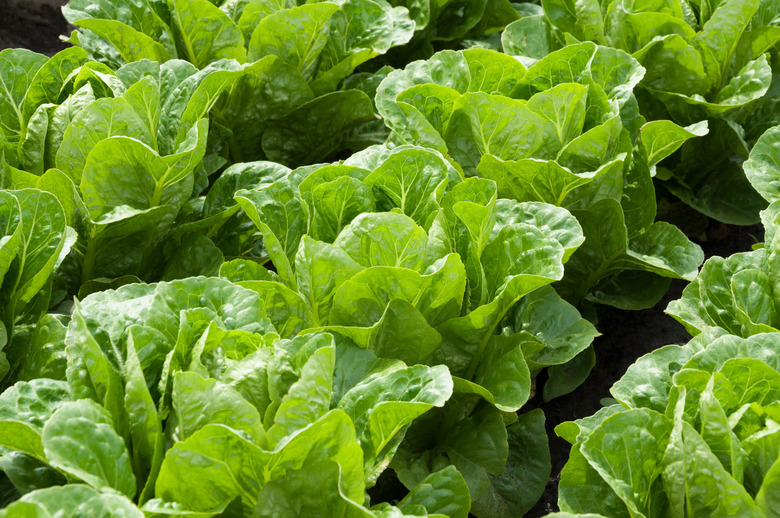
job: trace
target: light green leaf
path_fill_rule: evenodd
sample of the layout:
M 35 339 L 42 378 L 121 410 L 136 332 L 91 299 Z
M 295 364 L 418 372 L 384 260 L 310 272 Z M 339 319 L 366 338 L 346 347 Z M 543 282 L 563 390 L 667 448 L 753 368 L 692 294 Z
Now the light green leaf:
M 47 284 L 51 282 L 53 271 L 61 261 L 60 255 L 66 245 L 67 237 L 65 216 L 62 207 L 52 194 L 35 189 L 4 191 L 15 199 L 11 206 L 12 212 L 15 204 L 19 211 L 17 216 L 10 212 L 4 224 L 8 225 L 18 221 L 17 226 L 0 249 L 0 272 L 6 273 L 3 279 L 4 290 L 0 296 L 0 315 L 4 324 L 10 331 L 17 319 L 27 311 L 41 311 L 32 317 L 33 321 L 48 308 L 48 300 L 43 301 L 44 308 L 39 309 L 27 307 L 38 296 L 49 297 L 45 293 Z M 16 249 L 12 253 L 9 247 L 14 245 Z M 16 256 L 11 263 L 12 255 Z M 3 267 L 9 268 L 4 272 Z
M 699 428 L 701 436 L 707 444 L 712 452 L 718 459 L 725 470 L 729 472 L 737 482 L 742 482 L 746 456 L 742 450 L 739 440 L 731 429 L 728 418 L 721 403 L 717 399 L 714 386 L 716 379 L 713 375 L 699 398 L 699 416 L 701 423 Z
M 369 186 L 357 179 L 343 176 L 331 182 L 327 182 L 319 185 L 311 193 L 313 214 L 310 235 L 315 239 L 327 242 L 333 242 L 345 226 L 361 213 L 373 212 L 375 208 L 374 197 Z
M 0 54 L 0 114 L 0 133 L 8 143 L 13 146 L 20 141 L 28 119 L 36 109 L 37 105 L 27 110 L 26 117 L 23 111 L 23 107 L 26 94 L 36 81 L 35 76 L 47 61 L 47 57 L 25 49 L 5 49 Z
M 234 22 L 214 5 L 206 0 L 173 0 L 171 14 L 178 42 L 182 48 L 181 55 L 185 57 L 198 68 L 203 68 L 210 63 L 222 59 L 234 59 L 242 63 L 246 58 L 246 51 L 242 34 Z
M 465 93 L 470 83 L 470 74 L 467 62 L 461 53 L 450 51 L 442 51 L 425 61 L 417 61 L 409 64 L 402 70 L 396 70 L 392 72 L 385 78 L 377 89 L 376 98 L 377 109 L 389 128 L 397 134 L 407 143 L 415 142 L 413 127 L 409 127 L 408 117 L 402 108 L 403 104 L 396 101 L 399 94 L 405 90 L 415 85 L 434 84 L 449 87 L 460 93 Z
M 262 135 L 266 128 L 267 121 L 285 116 L 296 108 L 312 100 L 314 96 L 306 81 L 296 69 L 276 56 L 267 56 L 245 67 L 243 72 L 230 89 L 227 96 L 219 101 L 213 113 L 217 115 L 219 123 L 232 130 L 233 135 L 227 142 L 233 163 L 261 160 L 265 157 L 261 144 Z
M 47 422 L 43 429 L 42 439 L 46 457 L 52 465 L 83 480 L 96 489 L 113 488 L 130 498 L 136 494 L 136 483 L 127 449 L 123 440 L 114 430 L 110 413 L 90 400 L 81 400 L 76 402 L 63 404 Z
M 81 177 L 89 154 L 100 141 L 113 136 L 127 136 L 138 140 L 148 146 L 154 146 L 155 140 L 147 125 L 142 121 L 135 111 L 124 98 L 109 98 L 99 99 L 78 112 L 66 130 L 56 158 L 58 168 L 67 174 L 78 186 L 81 181 Z
M 335 4 L 323 2 L 322 3 L 302 5 L 278 11 L 262 19 L 253 32 L 248 47 L 248 60 L 255 61 L 269 55 L 278 56 L 286 63 L 296 68 L 306 80 L 311 80 L 315 74 L 318 58 L 323 51 L 328 39 L 329 20 L 339 7 Z
M 727 1 L 715 10 L 710 18 L 704 26 L 702 31 L 696 34 L 691 43 L 701 53 L 705 71 L 711 83 L 718 91 L 727 77 L 728 67 L 732 56 L 735 52 L 740 39 L 758 8 L 761 0 L 748 0 L 743 2 Z
M 372 0 L 349 0 L 340 4 L 338 9 L 328 20 L 328 39 L 319 56 L 316 78 L 312 83 L 312 88 L 320 94 L 335 90 L 339 82 L 353 72 L 356 67 L 375 56 L 386 53 L 391 47 L 407 43 L 413 36 L 414 24 L 409 18 L 407 9 L 400 7 L 392 7 L 389 3 Z
M 647 154 L 648 166 L 653 166 L 676 151 L 683 143 L 689 139 L 705 135 L 708 132 L 707 121 L 703 121 L 687 127 L 683 128 L 670 121 L 663 120 L 649 122 L 640 128 L 640 137 L 641 143 Z
M 265 485 L 259 495 L 257 505 L 251 515 L 254 518 L 291 518 L 308 515 L 326 518 L 368 518 L 374 515 L 346 496 L 342 488 L 341 470 L 338 463 L 326 458 L 320 462 L 300 470 L 291 471 Z
M 433 151 L 410 148 L 393 153 L 365 179 L 365 183 L 382 192 L 388 206 L 386 210 L 395 207 L 411 218 L 419 225 L 424 226 L 433 212 L 437 210 L 447 184 L 450 167 L 442 157 Z
M 295 256 L 308 223 L 306 210 L 302 200 L 286 183 L 278 182 L 266 188 L 256 191 L 242 190 L 235 194 L 235 199 L 263 234 L 265 245 L 280 277 L 287 285 L 294 288 L 296 286 L 291 264 Z
M 222 507 L 239 496 L 245 509 L 253 509 L 262 486 L 266 480 L 264 470 L 272 457 L 225 426 L 215 424 L 211 424 L 202 428 L 184 441 L 176 444 L 166 453 L 156 484 L 155 494 L 164 501 L 175 502 L 186 502 L 189 510 L 207 512 Z M 203 485 L 195 486 L 187 481 L 200 480 Z
M 4 512 L 0 511 L 0 516 L 11 518 L 16 516 L 47 517 L 52 517 L 59 513 L 74 513 L 82 503 L 99 496 L 97 491 L 83 484 L 68 484 L 60 486 L 51 487 L 31 492 L 22 496 L 18 502 L 10 505 Z M 26 514 L 36 512 L 41 514 Z
M 341 286 L 363 268 L 345 252 L 336 246 L 320 242 L 304 236 L 295 259 L 295 272 L 298 291 L 306 301 L 311 309 L 315 326 L 330 321 L 334 297 Z
M 378 266 L 367 268 L 355 274 L 338 288 L 334 298 L 331 320 L 332 324 L 368 327 L 379 321 L 390 301 L 395 298 L 403 300 L 415 306 L 433 327 L 459 314 L 465 288 L 465 271 L 462 263 L 456 254 L 450 254 L 436 263 L 435 268 L 423 274 L 408 269 Z
M 578 188 L 598 179 L 599 177 L 612 175 L 623 168 L 623 161 L 619 159 L 610 161 L 592 172 L 577 174 L 551 160 L 547 161 L 531 158 L 514 161 L 503 161 L 489 154 L 483 156 L 477 168 L 477 173 L 482 177 L 494 180 L 497 184 L 500 196 L 513 199 L 521 202 L 536 201 L 564 207 L 576 201 Z
M 510 97 L 516 97 L 522 79 L 526 72 L 526 68 L 515 59 L 505 54 L 485 49 L 473 48 L 463 51 L 463 56 L 468 63 L 470 79 L 468 91 L 475 92 L 479 91 L 494 94 L 498 94 Z
M 545 136 L 555 132 L 552 123 L 530 108 L 524 101 L 479 92 L 464 94 L 456 104 L 444 137 L 451 155 L 464 169 L 467 175 L 473 175 L 481 157 L 489 153 L 503 159 L 519 160 L 545 153 Z
M 581 445 L 577 444 L 572 447 L 569 459 L 561 472 L 558 503 L 560 508 L 579 517 L 581 513 L 587 516 L 595 516 L 590 512 L 608 512 L 610 517 L 621 518 L 632 518 L 623 502 L 607 483 L 582 454 Z
M 139 501 L 143 502 L 151 496 L 162 459 L 164 447 L 163 427 L 156 408 L 154 400 L 147 386 L 138 352 L 145 352 L 155 337 L 153 333 L 143 332 L 147 329 L 132 326 L 128 332 L 125 366 L 125 390 L 124 401 L 130 423 L 129 428 L 132 447 L 132 461 L 139 493 Z
M 144 517 L 144 513 L 134 505 L 134 503 L 125 497 L 120 495 L 110 494 L 101 494 L 88 500 L 80 505 L 74 512 L 76 515 L 87 516 L 101 516 L 107 518 L 140 518 Z
M 672 424 L 662 415 L 646 409 L 633 409 L 608 417 L 582 444 L 582 454 L 636 516 L 647 516 L 651 487 L 665 466 L 662 462 L 663 452 L 672 431 Z
M 273 419 L 273 425 L 269 427 L 266 437 L 266 442 L 268 449 L 277 450 L 289 441 L 293 437 L 319 419 L 329 410 L 332 392 L 332 379 L 336 353 L 332 337 L 326 334 L 316 337 L 313 347 L 317 348 L 302 367 L 299 380 L 294 383 L 282 399 Z
M 355 261 L 364 267 L 383 266 L 403 267 L 420 272 L 426 263 L 426 252 L 428 252 L 428 237 L 423 229 L 407 216 L 393 212 L 362 214 L 345 227 L 333 244 L 342 249 Z
M 264 436 L 261 417 L 255 408 L 230 387 L 212 379 L 204 379 L 194 372 L 177 372 L 173 377 L 173 404 L 176 427 L 174 434 L 175 441 L 184 441 L 196 432 L 209 424 L 218 424 L 227 426 L 237 432 L 243 433 L 246 438 L 256 443 Z
M 518 305 L 512 320 L 515 332 L 523 331 L 534 335 L 544 344 L 544 348 L 528 360 L 530 369 L 535 370 L 546 366 L 562 364 L 570 360 L 590 345 L 594 338 L 600 335 L 592 323 L 582 317 L 574 307 L 560 298 L 553 288 L 545 286 L 531 293 L 522 299 Z
M 775 462 L 764 478 L 761 488 L 755 498 L 756 503 L 761 510 L 770 518 L 776 518 L 778 506 L 780 502 L 778 502 L 778 490 L 780 487 L 780 462 Z
M 768 92 L 772 79 L 772 69 L 767 61 L 766 54 L 746 64 L 717 94 L 714 100 L 714 104 L 731 107 L 734 106 L 741 106 L 760 98 Z
M 762 197 L 771 203 L 780 199 L 780 126 L 776 126 L 766 131 L 757 141 L 750 153 L 750 157 L 742 166 L 749 181 Z
M 536 60 L 544 58 L 554 49 L 557 43 L 554 38 L 552 28 L 543 15 L 525 16 L 508 25 L 501 36 L 501 41 L 504 52 L 513 56 L 522 56 Z
M 172 58 L 165 46 L 149 36 L 117 20 L 97 19 L 84 18 L 75 22 L 76 26 L 89 30 L 107 41 L 114 47 L 125 62 L 133 62 L 145 59 L 153 61 L 164 62 Z
M 763 514 L 741 484 L 734 480 L 724 468 L 695 429 L 682 418 L 685 397 L 684 392 L 675 412 L 673 429 L 663 458 L 663 482 L 669 494 L 671 512 L 680 512 L 686 509 L 698 516 L 736 515 L 760 518 Z M 723 498 L 723 494 L 730 494 L 729 498 Z
M 270 280 L 243 280 L 234 278 L 232 282 L 236 282 L 241 286 L 259 294 L 265 311 L 277 331 L 282 338 L 292 338 L 303 330 L 314 326 L 314 317 L 308 304 L 298 292 L 294 292 L 284 285 Z M 224 270 L 220 269 L 221 275 Z M 267 272 L 263 267 L 262 271 Z
M 663 276 L 682 278 L 692 281 L 698 272 L 698 266 L 703 262 L 704 256 L 700 247 L 689 240 L 677 227 L 665 222 L 655 222 L 646 232 L 631 240 L 625 257 L 620 260 L 621 267 L 651 271 Z
M 95 220 L 116 207 L 126 205 L 141 210 L 163 205 L 168 205 L 178 209 L 191 195 L 194 178 L 192 172 L 196 164 L 205 152 L 206 134 L 204 126 L 198 145 L 184 157 L 176 157 L 189 163 L 177 164 L 172 157 L 161 158 L 151 148 L 136 140 L 124 137 L 113 137 L 101 141 L 91 150 L 86 162 L 81 181 L 81 187 L 84 197 L 84 201 Z
M 609 389 L 613 397 L 623 404 L 633 408 L 646 408 L 654 410 L 660 413 L 665 412 L 669 402 L 668 396 L 673 384 L 672 377 L 673 373 L 689 359 L 692 353 L 688 350 L 675 345 L 669 345 L 656 350 L 643 356 L 630 366 L 625 374 Z
M 76 47 L 72 47 L 63 50 L 51 57 L 37 72 L 25 95 L 22 110 L 23 119 L 28 120 L 39 107 L 44 104 L 59 104 L 71 74 L 87 61 L 87 55 L 84 50 Z
M 564 249 L 563 262 L 567 261 L 570 257 L 585 240 L 582 234 L 582 229 L 576 219 L 568 210 L 544 203 L 536 202 L 528 202 L 518 203 L 514 201 L 498 199 L 496 203 L 496 221 L 491 236 L 497 235 L 504 226 L 515 223 L 524 223 L 538 228 L 547 236 L 556 239 Z
M 412 367 L 386 369 L 372 374 L 358 383 L 342 396 L 338 404 L 352 419 L 355 424 L 357 436 L 363 450 L 367 476 L 376 476 L 386 467 L 382 464 L 390 458 L 394 450 L 392 443 L 407 425 L 434 406 L 442 407 L 452 394 L 453 387 L 452 380 L 445 366 L 430 367 L 417 365 Z

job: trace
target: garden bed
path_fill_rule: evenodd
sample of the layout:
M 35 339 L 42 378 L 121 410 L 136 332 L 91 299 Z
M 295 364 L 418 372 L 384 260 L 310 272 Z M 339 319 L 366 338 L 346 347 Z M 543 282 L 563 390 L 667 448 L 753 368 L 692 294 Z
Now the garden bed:
M 541 499 L 526 516 L 536 518 L 557 510 L 557 488 L 561 470 L 569 458 L 570 444 L 555 435 L 554 428 L 561 423 L 590 416 L 600 409 L 602 399 L 610 397 L 609 389 L 639 357 L 667 344 L 683 344 L 691 338 L 680 323 L 664 313 L 669 302 L 680 298 L 687 281 L 674 280 L 670 290 L 654 308 L 637 311 L 627 311 L 600 305 L 595 307 L 600 335 L 593 342 L 597 359 L 595 366 L 585 382 L 572 392 L 546 403 L 542 401 L 540 389 L 523 407 L 523 413 L 538 407 L 543 410 L 546 420 L 545 425 L 550 446 L 552 474 Z M 68 46 L 59 39 L 59 35 L 68 34 L 71 29 L 56 6 L 49 2 L 23 4 L 10 0 L 0 0 L 0 19 L 5 20 L 0 29 L 0 49 L 22 47 L 51 56 Z M 662 199 L 674 208 L 660 214 L 659 219 L 675 223 L 683 229 L 691 240 L 702 248 L 706 257 L 730 255 L 751 250 L 752 245 L 763 240 L 763 227 L 759 225 L 743 226 L 727 225 L 699 215 L 693 217 L 671 197 Z M 379 501 L 393 502 L 401 499 L 408 492 L 389 469 L 382 475 L 370 494 Z M 534 382 L 540 388 L 548 377 L 545 369 Z

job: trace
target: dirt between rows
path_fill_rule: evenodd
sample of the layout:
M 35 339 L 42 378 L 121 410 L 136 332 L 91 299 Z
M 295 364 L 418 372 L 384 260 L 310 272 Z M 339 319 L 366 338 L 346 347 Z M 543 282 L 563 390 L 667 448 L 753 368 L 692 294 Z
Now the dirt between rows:
M 607 307 L 597 308 L 598 328 L 602 335 L 594 340 L 597 363 L 586 382 L 570 394 L 545 403 L 537 396 L 522 411 L 537 407 L 545 411 L 552 463 L 552 473 L 543 497 L 525 518 L 537 518 L 557 509 L 557 488 L 560 472 L 568 458 L 570 445 L 556 436 L 553 429 L 562 422 L 585 417 L 594 413 L 601 407 L 600 400 L 610 397 L 609 389 L 637 358 L 661 346 L 688 341 L 690 337 L 683 327 L 664 313 L 665 305 L 679 297 L 685 285 L 683 281 L 675 281 L 664 299 L 654 308 L 641 311 L 624 311 Z M 58 37 L 70 33 L 70 28 L 62 16 L 58 6 L 64 4 L 65 0 L 0 0 L 0 49 L 22 47 L 51 56 L 67 46 Z M 745 227 L 728 226 L 699 216 L 701 223 L 694 233 L 694 240 L 702 246 L 707 257 L 715 255 L 726 256 L 751 249 L 752 244 L 763 240 L 763 230 L 760 225 Z M 406 491 L 389 471 L 371 492 L 372 496 L 388 502 L 402 497 Z
M 0 49 L 22 47 L 50 56 L 63 49 L 68 45 L 58 39 L 60 35 L 67 35 L 70 31 L 67 23 L 60 12 L 60 5 L 66 4 L 64 0 L 31 1 L 0 0 Z

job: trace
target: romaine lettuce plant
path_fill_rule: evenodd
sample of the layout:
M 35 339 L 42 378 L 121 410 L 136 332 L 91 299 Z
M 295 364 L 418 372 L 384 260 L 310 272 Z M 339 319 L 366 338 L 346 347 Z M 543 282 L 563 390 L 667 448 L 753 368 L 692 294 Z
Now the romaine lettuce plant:
M 68 291 L 73 295 L 91 279 L 137 277 L 149 279 L 170 278 L 179 274 L 216 273 L 221 258 L 206 272 L 176 266 L 190 253 L 170 245 L 166 237 L 189 200 L 209 186 L 209 178 L 229 157 L 244 152 L 277 157 L 308 145 L 316 148 L 305 161 L 323 158 L 339 147 L 341 135 L 357 120 L 375 119 L 370 99 L 360 91 L 343 91 L 351 113 L 339 131 L 302 131 L 293 139 L 280 134 L 294 126 L 296 120 L 322 116 L 306 100 L 315 97 L 305 82 L 293 83 L 309 94 L 296 97 L 295 89 L 273 88 L 285 82 L 285 74 L 293 69 L 271 55 L 246 68 L 231 60 L 215 62 L 200 70 L 185 61 L 171 60 L 161 64 L 145 60 L 128 64 L 115 72 L 102 65 L 87 61 L 84 51 L 73 47 L 50 58 L 22 50 L 8 50 L 0 54 L 0 74 L 17 89 L 0 93 L 0 100 L 10 116 L 1 127 L 0 177 L 5 188 L 35 188 L 53 193 L 64 207 L 67 224 L 76 229 L 79 239 L 62 268 Z M 228 137 L 228 150 L 221 149 L 220 131 L 231 132 L 219 123 L 226 120 L 244 137 Z M 314 104 L 330 111 L 337 100 L 325 96 Z M 213 107 L 216 113 L 212 126 L 218 129 L 209 136 L 207 115 Z M 245 102 L 254 102 L 255 111 L 240 109 Z M 261 136 L 268 137 L 268 144 L 260 148 Z M 280 95 L 287 101 L 274 103 L 274 95 Z M 202 249 L 201 242 L 193 242 L 189 247 Z
M 559 504 L 562 510 L 579 513 L 600 512 L 608 516 L 729 515 L 764 517 L 774 516 L 780 484 L 780 451 L 778 447 L 776 411 L 780 387 L 780 367 L 777 363 L 777 352 L 780 347 L 775 301 L 778 198 L 776 188 L 778 149 L 778 128 L 772 128 L 759 139 L 744 167 L 749 180 L 771 205 L 761 215 L 766 230 L 766 243 L 752 252 L 738 253 L 725 259 L 716 256 L 707 261 L 698 277 L 684 291 L 681 299 L 671 303 L 666 311 L 683 324 L 696 337 L 684 346 L 669 345 L 640 358 L 610 390 L 617 403 L 606 407 L 591 417 L 560 425 L 555 431 L 573 445 L 571 456 L 560 477 Z
M 776 333 L 757 334 L 748 338 L 738 337 L 719 331 L 703 333 L 684 346 L 670 345 L 657 350 L 639 359 L 610 390 L 616 402 L 589 417 L 559 425 L 555 432 L 573 445 L 569 460 L 562 472 L 559 493 L 559 508 L 578 516 L 587 513 L 600 513 L 606 516 L 740 516 L 761 518 L 775 516 L 780 488 L 780 435 L 777 422 L 777 407 L 780 388 L 780 366 L 777 361 L 780 335 Z
M 707 120 L 710 126 L 709 135 L 683 143 L 681 153 L 666 161 L 657 176 L 670 191 L 704 214 L 729 223 L 748 224 L 758 222 L 758 213 L 765 205 L 746 180 L 740 166 L 756 138 L 768 127 L 778 123 L 777 73 L 779 69 L 777 46 L 780 36 L 779 5 L 776 0 L 731 0 L 722 2 L 619 0 L 604 2 L 585 0 L 544 0 L 542 13 L 526 17 L 508 26 L 502 37 L 504 50 L 511 55 L 521 55 L 533 61 L 576 41 L 590 41 L 629 52 L 647 70 L 637 90 L 641 114 L 648 120 L 669 119 L 684 126 Z
M 435 406 L 442 406 L 452 393 L 453 381 L 445 366 L 408 366 L 398 360 L 386 359 L 322 331 L 281 340 L 267 316 L 258 293 L 222 279 L 201 277 L 153 285 L 135 284 L 89 296 L 77 304 L 64 342 L 68 364 L 60 362 L 59 379 L 20 381 L 0 396 L 0 442 L 7 452 L 2 458 L 3 469 L 23 497 L 5 510 L 3 516 L 16 516 L 33 509 L 57 509 L 60 499 L 85 512 L 95 506 L 118 506 L 134 516 L 144 513 L 217 515 L 223 512 L 262 516 L 298 516 L 300 512 L 315 514 L 322 507 L 357 516 L 449 515 L 465 518 L 470 503 L 463 478 L 453 469 L 435 472 L 394 509 L 385 504 L 371 511 L 363 506 L 364 492 L 386 465 L 409 422 Z M 295 492 L 296 510 L 287 507 L 291 492 Z
M 645 71 L 628 53 L 584 42 L 553 53 L 528 68 L 509 56 L 479 48 L 460 52 L 445 51 L 389 74 L 377 90 L 377 108 L 392 131 L 391 140 L 434 148 L 449 157 L 467 175 L 495 180 L 499 196 L 523 202 L 543 202 L 569 209 L 583 227 L 585 242 L 569 261 L 564 279 L 555 286 L 565 299 L 578 306 L 586 299 L 625 308 L 638 309 L 654 305 L 668 288 L 670 278 L 693 278 L 704 256 L 675 226 L 655 221 L 656 209 L 650 170 L 685 141 L 706 130 L 700 127 L 683 129 L 666 120 L 643 125 L 632 91 Z
M 720 328 L 732 334 L 745 337 L 764 332 L 776 332 L 780 327 L 780 318 L 777 311 L 778 250 L 780 246 L 778 239 L 778 215 L 780 211 L 780 193 L 777 188 L 780 177 L 780 127 L 773 127 L 759 138 L 744 166 L 748 179 L 770 205 L 761 215 L 765 232 L 765 243 L 752 252 L 738 253 L 726 258 L 713 257 L 705 263 L 699 275 L 686 287 L 680 300 L 670 303 L 667 312 L 684 325 L 693 336 L 712 328 Z
M 206 151 L 208 120 L 202 118 L 221 92 L 241 70 L 229 61 L 214 64 L 201 72 L 185 63 L 172 61 L 161 66 L 151 63 L 142 70 L 126 70 L 116 75 L 110 71 L 83 65 L 75 69 L 57 85 L 50 84 L 52 103 L 40 102 L 31 121 L 13 162 L 8 157 L 14 157 L 13 146 L 6 147 L 4 173 L 5 186 L 36 188 L 53 193 L 65 209 L 65 219 L 78 233 L 79 238 L 62 268 L 72 294 L 82 285 L 95 277 L 145 276 L 150 268 L 152 253 L 186 201 L 207 182 L 203 161 Z M 52 58 L 53 66 L 73 63 L 67 59 L 79 49 L 69 49 Z M 22 51 L 6 51 L 5 56 L 10 59 L 26 56 Z M 26 153 L 24 143 L 34 139 L 35 154 Z M 35 69 L 34 62 L 26 61 L 28 77 Z M 34 90 L 30 89 L 21 104 L 34 97 Z M 24 67 L 9 68 L 21 76 Z M 12 134 L 5 137 L 6 142 L 15 142 Z
M 60 301 L 63 295 L 55 281 L 55 271 L 69 252 L 75 240 L 75 233 L 66 223 L 62 207 L 54 196 L 49 193 L 34 189 L 0 190 L 0 380 L 5 379 L 9 372 L 17 368 L 19 358 L 30 353 L 24 336 L 35 332 L 42 333 L 45 323 L 37 332 L 34 327 L 52 305 Z
M 408 364 L 446 365 L 455 377 L 455 396 L 437 415 L 415 421 L 391 463 L 405 485 L 412 487 L 445 465 L 454 464 L 464 475 L 471 490 L 472 512 L 489 517 L 502 506 L 521 514 L 537 500 L 548 476 L 549 460 L 540 412 L 514 416 L 531 394 L 531 371 L 565 363 L 587 348 L 597 331 L 552 289 L 543 287 L 563 276 L 563 264 L 584 240 L 578 223 L 566 210 L 546 203 L 501 200 L 493 180 L 466 178 L 436 150 L 409 146 L 374 146 L 340 164 L 305 167 L 290 171 L 267 162 L 235 166 L 219 178 L 203 202 L 202 222 L 231 212 L 221 232 L 210 234 L 216 244 L 226 243 L 250 219 L 262 237 L 263 248 L 253 262 L 238 260 L 223 264 L 220 275 L 261 294 L 268 315 L 283 337 L 320 330 L 335 333 L 382 358 L 397 358 Z M 519 475 L 524 462 L 532 463 L 525 494 L 505 490 L 503 481 Z M 470 451 L 473 433 L 491 439 L 477 457 Z M 554 382 L 545 385 L 545 394 L 556 395 L 560 389 Z M 510 454 L 506 441 L 525 450 Z M 272 272 L 258 265 L 270 260 Z M 553 321 L 544 321 L 549 314 L 561 315 Z
M 144 0 L 138 1 L 70 0 L 63 10 L 64 17 L 79 28 L 71 37 L 71 43 L 84 47 L 93 58 L 117 69 L 123 64 L 146 59 L 162 63 L 171 59 L 183 59 L 201 69 L 214 62 L 225 59 L 252 63 L 268 55 L 274 55 L 296 68 L 320 92 L 330 91 L 359 65 L 397 45 L 405 44 L 411 38 L 414 26 L 405 8 L 391 6 L 383 0 L 350 0 L 336 3 L 326 2 L 304 3 L 293 1 L 273 2 L 228 0 L 211 2 L 207 0 Z
M 250 1 L 210 2 L 206 0 L 120 2 L 73 0 L 62 9 L 66 18 L 81 28 L 71 36 L 71 42 L 86 49 L 91 57 L 118 69 L 123 64 L 149 60 L 161 63 L 177 59 L 186 60 L 200 70 L 225 59 L 243 64 L 244 73 L 212 113 L 225 158 L 233 162 L 253 161 L 267 158 L 292 166 L 304 165 L 321 160 L 338 150 L 344 136 L 375 119 L 371 100 L 358 89 L 338 90 L 358 66 L 398 45 L 406 44 L 413 35 L 414 24 L 404 7 L 392 7 L 384 0 L 351 0 L 335 3 L 323 2 L 298 5 L 294 2 L 273 3 Z M 327 130 L 320 120 L 330 120 Z

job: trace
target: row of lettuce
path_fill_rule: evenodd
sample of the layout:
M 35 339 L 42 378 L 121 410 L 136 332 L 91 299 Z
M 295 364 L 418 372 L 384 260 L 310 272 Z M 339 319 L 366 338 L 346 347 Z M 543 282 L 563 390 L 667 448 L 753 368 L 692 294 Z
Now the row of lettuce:
M 695 280 L 686 287 L 680 300 L 672 302 L 666 311 L 685 326 L 694 337 L 687 345 L 668 345 L 640 358 L 610 390 L 614 399 L 591 417 L 559 425 L 555 432 L 573 445 L 571 455 L 561 475 L 559 505 L 573 516 L 590 513 L 606 516 L 740 516 L 760 518 L 777 517 L 780 506 L 780 335 L 777 308 L 780 303 L 778 256 L 780 249 L 780 197 L 776 186 L 780 175 L 780 126 L 765 133 L 758 141 L 745 168 L 756 190 L 771 204 L 761 215 L 767 240 L 753 251 L 709 259 Z
M 76 27 L 70 48 L 50 58 L 20 49 L 0 51 L 0 319 L 0 371 L 6 391 L 0 396 L 0 443 L 6 505 L 0 516 L 118 515 L 273 516 L 379 516 L 515 517 L 524 514 L 541 496 L 551 471 L 543 412 L 522 408 L 537 389 L 548 401 L 581 385 L 595 363 L 595 326 L 581 315 L 597 303 L 633 310 L 657 304 L 673 278 L 693 280 L 674 314 L 706 334 L 692 343 L 705 350 L 711 327 L 773 331 L 772 266 L 731 267 L 737 287 L 709 262 L 696 279 L 704 254 L 677 227 L 657 219 L 654 177 L 693 206 L 725 221 L 751 222 L 777 191 L 779 130 L 770 129 L 748 150 L 779 113 L 770 85 L 780 31 L 776 2 L 733 0 L 679 12 L 680 3 L 609 2 L 600 32 L 587 33 L 596 2 L 549 2 L 542 5 L 475 2 L 460 10 L 441 2 L 393 7 L 381 0 L 289 4 L 254 0 L 134 1 L 71 0 L 63 12 Z M 682 460 L 700 446 L 683 425 L 699 426 L 698 388 L 679 378 L 684 409 L 650 406 L 637 432 L 649 449 L 642 426 L 652 421 L 654 448 L 675 444 L 667 463 L 658 462 L 648 484 L 608 472 L 591 452 L 613 453 L 612 443 L 578 447 L 561 481 L 561 508 L 573 512 L 595 512 L 604 500 L 621 516 L 661 516 L 680 505 L 700 511 L 672 489 L 703 484 Z M 390 468 L 411 493 L 395 505 L 370 501 L 365 492 Z M 705 74 L 694 89 L 676 89 L 673 58 L 684 43 L 691 70 Z M 755 497 L 764 474 L 732 449 L 746 488 Z M 566 428 L 566 439 L 580 443 L 606 419 Z M 747 417 L 772 431 L 770 400 Z M 618 394 L 610 415 L 640 404 Z M 629 371 L 626 394 L 645 393 Z M 735 292 L 734 303 L 724 308 L 723 290 Z M 665 465 L 675 478 L 657 478 Z M 544 387 L 534 380 L 546 368 Z
M 780 129 L 778 125 L 777 70 L 780 5 L 770 2 L 612 2 L 604 10 L 595 2 L 543 2 L 544 9 L 509 26 L 503 37 L 520 43 L 514 52 L 539 58 L 576 37 L 629 51 L 647 70 L 637 94 L 643 114 L 687 124 L 707 120 L 710 134 L 684 143 L 680 154 L 657 169 L 657 177 L 668 190 L 707 215 L 731 223 L 747 224 L 757 220 L 757 209 L 768 206 L 760 215 L 767 241 L 753 251 L 709 259 L 697 277 L 685 289 L 681 299 L 670 304 L 667 311 L 695 337 L 687 344 L 666 346 L 639 359 L 611 389 L 612 398 L 593 416 L 559 425 L 555 433 L 573 445 L 570 457 L 560 476 L 558 517 L 746 516 L 760 518 L 778 516 L 780 488 L 780 387 L 778 293 L 777 233 L 780 168 Z

